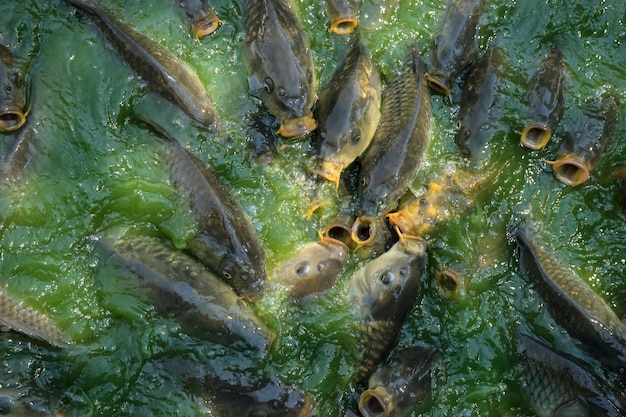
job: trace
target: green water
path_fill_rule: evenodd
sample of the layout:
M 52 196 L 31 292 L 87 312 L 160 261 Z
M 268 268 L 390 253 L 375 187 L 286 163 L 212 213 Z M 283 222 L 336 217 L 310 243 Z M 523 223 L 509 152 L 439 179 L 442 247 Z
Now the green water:
M 202 399 L 185 391 L 159 363 L 158 358 L 181 356 L 196 362 L 249 372 L 255 367 L 296 385 L 316 398 L 318 416 L 337 416 L 345 406 L 353 406 L 361 388 L 349 382 L 356 365 L 350 350 L 355 336 L 350 330 L 351 310 L 344 300 L 346 281 L 362 261 L 352 257 L 337 286 L 305 308 L 292 307 L 279 287 L 254 307 L 279 336 L 269 360 L 251 364 L 247 357 L 181 334 L 173 322 L 158 315 L 126 282 L 129 276 L 111 266 L 94 250 L 93 237 L 112 229 L 130 229 L 143 233 L 166 232 L 177 246 L 183 246 L 192 224 L 168 181 L 156 137 L 131 118 L 133 106 L 146 104 L 142 83 L 110 48 L 90 21 L 60 0 L 7 0 L 0 5 L 1 41 L 29 60 L 34 96 L 31 120 L 36 132 L 27 179 L 3 187 L 0 193 L 0 277 L 3 289 L 56 321 L 77 346 L 62 352 L 9 333 L 0 337 L 0 385 L 23 387 L 36 404 L 62 409 L 71 416 L 211 415 Z M 567 335 L 554 323 L 530 284 L 520 275 L 511 230 L 525 217 L 540 223 L 558 257 L 580 274 L 622 317 L 626 312 L 626 233 L 618 183 L 605 180 L 613 164 L 625 163 L 626 103 L 626 14 L 623 0 L 591 1 L 490 0 L 481 22 L 479 45 L 481 51 L 494 39 L 505 49 L 509 63 L 498 131 L 491 140 L 485 168 L 495 173 L 491 183 L 476 197 L 476 207 L 441 227 L 432 238 L 427 272 L 418 301 L 400 335 L 399 346 L 425 342 L 440 349 L 427 416 L 504 416 L 533 415 L 519 395 L 514 330 L 536 333 L 565 350 L 580 355 Z M 276 163 L 261 168 L 253 165 L 247 143 L 248 122 L 262 106 L 247 94 L 246 72 L 241 52 L 242 30 L 241 3 L 215 0 L 214 5 L 225 24 L 214 34 L 198 42 L 190 37 L 185 17 L 172 0 L 124 2 L 108 1 L 109 8 L 191 64 L 206 85 L 218 109 L 227 139 L 194 128 L 182 114 L 169 119 L 182 143 L 216 170 L 242 203 L 264 245 L 270 270 L 297 246 L 312 239 L 350 198 L 336 195 L 333 186 L 319 184 L 305 172 L 314 150 L 311 141 L 279 141 Z M 360 11 L 362 35 L 386 81 L 390 79 L 412 44 L 426 55 L 446 2 L 405 0 L 388 4 L 365 0 Z M 586 184 L 568 189 L 556 181 L 544 160 L 554 158 L 561 142 L 577 120 L 576 107 L 608 90 L 620 101 L 618 124 L 613 143 Z M 551 143 L 543 151 L 530 151 L 517 145 L 525 110 L 526 80 L 552 43 L 559 44 L 567 62 L 569 75 L 565 115 Z M 306 0 L 297 4 L 311 41 L 318 84 L 323 87 L 346 50 L 347 39 L 329 34 L 323 2 Z M 434 133 L 424 164 L 412 187 L 417 193 L 430 176 L 460 160 L 454 139 L 458 108 L 437 95 L 433 99 Z M 453 266 L 464 270 L 468 285 L 462 297 L 451 301 L 440 297 L 433 278 L 437 269 Z M 325 203 L 312 217 L 304 216 L 314 199 Z

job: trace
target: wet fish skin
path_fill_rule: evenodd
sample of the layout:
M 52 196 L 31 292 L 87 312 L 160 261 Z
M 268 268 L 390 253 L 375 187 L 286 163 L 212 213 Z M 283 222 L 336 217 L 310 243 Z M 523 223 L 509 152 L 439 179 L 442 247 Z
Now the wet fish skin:
M 0 415 L 12 417 L 64 417 L 64 414 L 51 413 L 51 412 L 41 409 L 35 409 L 28 399 L 28 394 L 21 394 L 17 389 L 5 388 L 0 388 Z
M 405 416 L 409 415 L 414 409 L 431 395 L 431 382 L 435 349 L 429 346 L 412 346 L 395 352 L 389 359 L 386 364 L 371 375 L 368 380 L 368 389 L 361 394 L 359 402 L 359 410 L 364 417 Z
M 406 317 L 416 301 L 419 294 L 422 273 L 425 267 L 427 243 L 423 239 L 413 236 L 403 235 L 400 240 L 385 253 L 369 261 L 351 276 L 347 292 L 348 302 L 357 309 L 359 332 L 364 348 L 355 380 L 359 381 L 366 376 L 371 370 L 390 350 Z
M 361 41 L 356 40 L 341 64 L 334 73 L 327 87 L 321 92 L 318 102 L 316 116 L 318 123 L 316 144 L 317 158 L 313 172 L 333 182 L 338 186 L 341 172 L 346 167 L 367 149 L 371 142 L 381 117 L 380 107 L 381 103 L 381 82 L 379 73 L 373 65 L 365 46 Z
M 222 22 L 218 17 L 214 9 L 208 0 L 180 0 L 180 5 L 191 22 L 191 27 L 193 35 L 197 38 L 208 36 L 216 30 Z
M 330 28 L 329 30 L 334 33 L 341 35 L 346 35 L 352 33 L 358 25 L 358 20 L 357 16 L 361 1 L 359 0 L 326 0 L 326 8 L 331 21 Z
M 264 251 L 256 233 L 242 206 L 212 169 L 186 149 L 162 126 L 153 120 L 137 115 L 142 120 L 164 140 L 167 150 L 165 155 L 172 185 L 184 195 L 189 205 L 197 226 L 197 233 L 188 242 L 188 250 L 205 265 L 230 285 L 241 296 L 252 300 L 260 297 L 265 293 L 267 281 Z
M 244 57 L 248 64 L 250 75 L 249 80 L 252 94 L 258 95 L 264 104 L 272 114 L 281 120 L 281 126 L 278 133 L 286 137 L 294 137 L 301 136 L 316 129 L 317 124 L 313 117 L 311 110 L 316 98 L 315 87 L 314 68 L 308 38 L 301 25 L 293 6 L 289 0 L 248 0 L 244 15 L 245 34 L 244 47 Z
M 25 71 L 20 61 L 7 47 L 0 45 L 0 132 L 12 132 L 17 130 L 23 126 L 26 121 L 29 110 L 29 88 L 30 84 L 27 79 Z
M 565 65 L 562 54 L 558 48 L 554 47 L 546 57 L 540 62 L 537 70 L 530 79 L 528 85 L 528 101 L 529 112 L 526 125 L 522 130 L 520 140 L 523 145 L 534 150 L 542 149 L 549 141 L 551 136 L 562 117 L 564 112 L 564 108 L 566 81 Z
M 25 127 L 18 132 L 15 132 L 8 143 L 0 162 L 0 174 L 2 177 L 0 181 L 14 182 L 18 181 L 24 177 L 26 168 L 30 160 L 31 144 L 36 133 L 32 128 Z
M 136 236 L 118 238 L 104 237 L 99 240 L 99 244 L 109 255 L 110 262 L 125 268 L 137 279 L 137 285 L 160 313 L 173 318 L 180 324 L 182 332 L 216 343 L 238 346 L 249 351 L 259 352 L 261 357 L 265 357 L 273 342 L 275 335 L 256 315 L 248 305 L 236 295 L 232 289 L 191 257 L 153 238 Z
M 557 261 L 536 235 L 535 224 L 524 224 L 517 229 L 517 239 L 521 246 L 520 262 L 523 267 L 522 271 L 535 286 L 536 290 L 545 301 L 548 309 L 555 321 L 573 337 L 581 342 L 584 349 L 609 369 L 620 372 L 626 369 L 626 328 L 608 304 L 598 295 L 578 276 L 568 268 Z
M 478 22 L 484 11 L 485 5 L 485 0 L 451 0 L 447 8 L 441 24 L 434 41 L 431 57 L 430 69 L 426 77 L 430 86 L 433 90 L 449 96 L 454 82 L 461 72 L 475 60 L 476 50 L 476 38 Z
M 517 338 L 523 370 L 522 379 L 526 394 L 532 407 L 539 417 L 594 417 L 599 416 L 616 417 L 624 415 L 624 397 L 597 378 L 594 373 L 583 363 L 565 354 L 556 352 L 530 336 L 518 333 Z
M 196 73 L 189 65 L 158 43 L 122 22 L 110 13 L 87 0 L 65 0 L 69 3 L 82 10 L 96 25 L 103 35 L 123 59 L 147 84 L 149 88 L 180 107 L 189 117 L 208 130 L 215 130 L 218 122 L 217 112 L 203 84 Z

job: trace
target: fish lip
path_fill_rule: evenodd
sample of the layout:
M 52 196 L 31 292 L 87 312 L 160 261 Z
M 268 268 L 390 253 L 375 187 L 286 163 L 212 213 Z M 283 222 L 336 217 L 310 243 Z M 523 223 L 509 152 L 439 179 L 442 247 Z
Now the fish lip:
M 372 217 L 368 216 L 359 216 L 354 222 L 351 229 L 351 234 L 352 240 L 356 243 L 357 247 L 366 246 L 372 244 L 375 240 L 377 233 L 377 228 L 376 221 Z M 363 232 L 367 232 L 367 236 L 364 240 L 362 237 Z
M 330 161 L 318 160 L 318 161 L 312 169 L 311 167 L 311 172 L 318 175 L 323 178 L 335 184 L 337 189 L 338 188 L 341 172 L 343 169 L 344 165 L 341 163 Z
M 561 155 L 556 161 L 545 161 L 552 166 L 557 180 L 569 186 L 576 186 L 581 184 L 588 180 L 590 176 L 590 165 L 586 160 L 578 156 L 569 154 Z
M 389 221 L 393 225 L 403 234 L 414 233 L 412 223 L 409 216 L 399 211 L 395 212 L 389 213 L 385 215 L 385 219 Z
M 331 23 L 329 31 L 335 33 L 339 35 L 346 35 L 352 33 L 354 29 L 358 26 L 358 21 L 356 18 L 348 17 L 341 17 L 333 19 Z
M 10 105 L 0 109 L 0 132 L 11 132 L 17 130 L 23 126 L 26 121 L 27 113 L 18 107 Z
M 282 119 L 280 127 L 276 133 L 284 137 L 298 137 L 306 134 L 313 131 L 317 128 L 317 123 L 312 114 L 309 114 L 299 117 L 284 119 Z
M 342 259 L 346 259 L 349 253 L 349 249 L 346 243 L 340 240 L 327 236 L 321 236 L 320 243 L 327 246 L 338 247 L 339 253 L 338 258 Z
M 192 30 L 195 37 L 198 38 L 206 36 L 211 34 L 217 30 L 220 25 L 224 23 L 217 15 L 215 12 L 211 12 L 193 21 L 192 26 Z
M 364 417 L 389 417 L 394 410 L 393 403 L 393 398 L 382 386 L 376 386 L 376 387 L 366 390 L 361 394 L 358 406 L 359 410 Z
M 426 73 L 425 77 L 431 89 L 438 93 L 448 96 L 450 95 L 450 91 L 452 86 L 452 82 L 449 77 L 439 73 L 433 72 L 435 73 Z
M 551 129 L 547 126 L 543 124 L 539 123 L 528 123 L 523 129 L 520 136 L 520 143 L 524 146 L 530 149 L 534 150 L 538 150 L 542 149 L 546 146 L 549 141 L 551 137 Z

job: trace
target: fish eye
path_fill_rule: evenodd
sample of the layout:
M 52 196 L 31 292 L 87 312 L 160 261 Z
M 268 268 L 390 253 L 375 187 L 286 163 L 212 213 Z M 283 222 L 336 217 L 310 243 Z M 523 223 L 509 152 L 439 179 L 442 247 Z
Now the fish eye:
M 328 267 L 328 263 L 323 261 L 317 264 L 317 271 L 319 272 L 323 272 Z
M 305 261 L 301 262 L 296 266 L 295 271 L 298 276 L 303 276 L 307 275 L 310 271 L 310 264 L 308 261 Z
M 232 279 L 232 275 L 228 272 L 227 271 L 223 271 L 222 273 L 223 277 L 229 280 Z
M 386 271 L 381 275 L 380 279 L 383 284 L 387 285 L 391 284 L 394 280 L 395 277 L 392 271 Z
M 0 415 L 8 415 L 12 412 L 15 405 L 15 403 L 14 399 L 8 396 L 3 396 L 1 397 L 0 398 Z
M 360 132 L 355 132 L 355 133 L 352 138 L 352 140 L 354 143 L 358 143 L 360 141 L 361 137 L 361 136 Z
M 24 80 L 22 76 L 18 73 L 15 72 L 10 75 L 10 79 L 12 83 L 19 87 L 23 86 L 24 82 Z
M 274 83 L 272 79 L 268 77 L 264 79 L 264 88 L 267 93 L 272 93 L 272 92 L 274 88 Z

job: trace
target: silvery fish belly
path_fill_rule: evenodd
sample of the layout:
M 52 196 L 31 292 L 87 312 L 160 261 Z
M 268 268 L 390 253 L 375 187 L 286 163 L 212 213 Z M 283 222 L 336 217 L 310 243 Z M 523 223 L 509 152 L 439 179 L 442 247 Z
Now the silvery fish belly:
M 26 121 L 29 110 L 28 96 L 29 94 L 25 71 L 20 59 L 15 56 L 9 49 L 0 44 L 0 132 L 11 132 L 16 130 L 23 126 Z
M 256 315 L 248 305 L 236 295 L 230 287 L 207 270 L 192 257 L 153 238 L 136 236 L 116 239 L 104 238 L 99 242 L 110 254 L 110 260 L 116 264 L 128 269 L 137 280 L 137 286 L 142 289 L 143 293 L 159 312 L 175 319 L 184 333 L 216 343 L 238 347 L 259 352 L 261 356 L 265 356 L 274 340 L 274 334 Z
M 425 269 L 427 242 L 420 238 L 411 236 L 402 236 L 400 240 L 386 252 L 370 261 L 354 273 L 350 280 L 347 294 L 349 303 L 357 310 L 357 325 L 363 345 L 360 360 L 360 366 L 356 374 L 356 381 L 364 378 L 370 371 L 387 353 L 393 345 L 406 317 L 414 305 L 419 295 L 422 271 Z
M 318 123 L 316 146 L 317 150 L 317 157 L 313 172 L 338 185 L 341 172 L 366 150 L 371 142 L 381 117 L 380 109 L 381 99 L 381 80 L 378 72 L 370 60 L 369 55 L 363 43 L 357 40 L 333 75 L 329 83 L 319 96 L 316 114 Z
M 247 0 L 244 16 L 245 26 L 244 55 L 249 67 L 251 93 L 260 97 L 269 111 L 282 122 L 278 133 L 286 137 L 294 137 L 301 136 L 316 129 L 317 124 L 311 112 L 315 99 L 315 83 L 313 63 L 308 38 L 301 26 L 293 5 L 287 0 Z
M 215 31 L 222 22 L 218 17 L 215 11 L 208 0 L 180 0 L 180 5 L 184 10 L 191 23 L 191 28 L 193 35 L 197 38 L 203 37 L 209 35 Z

